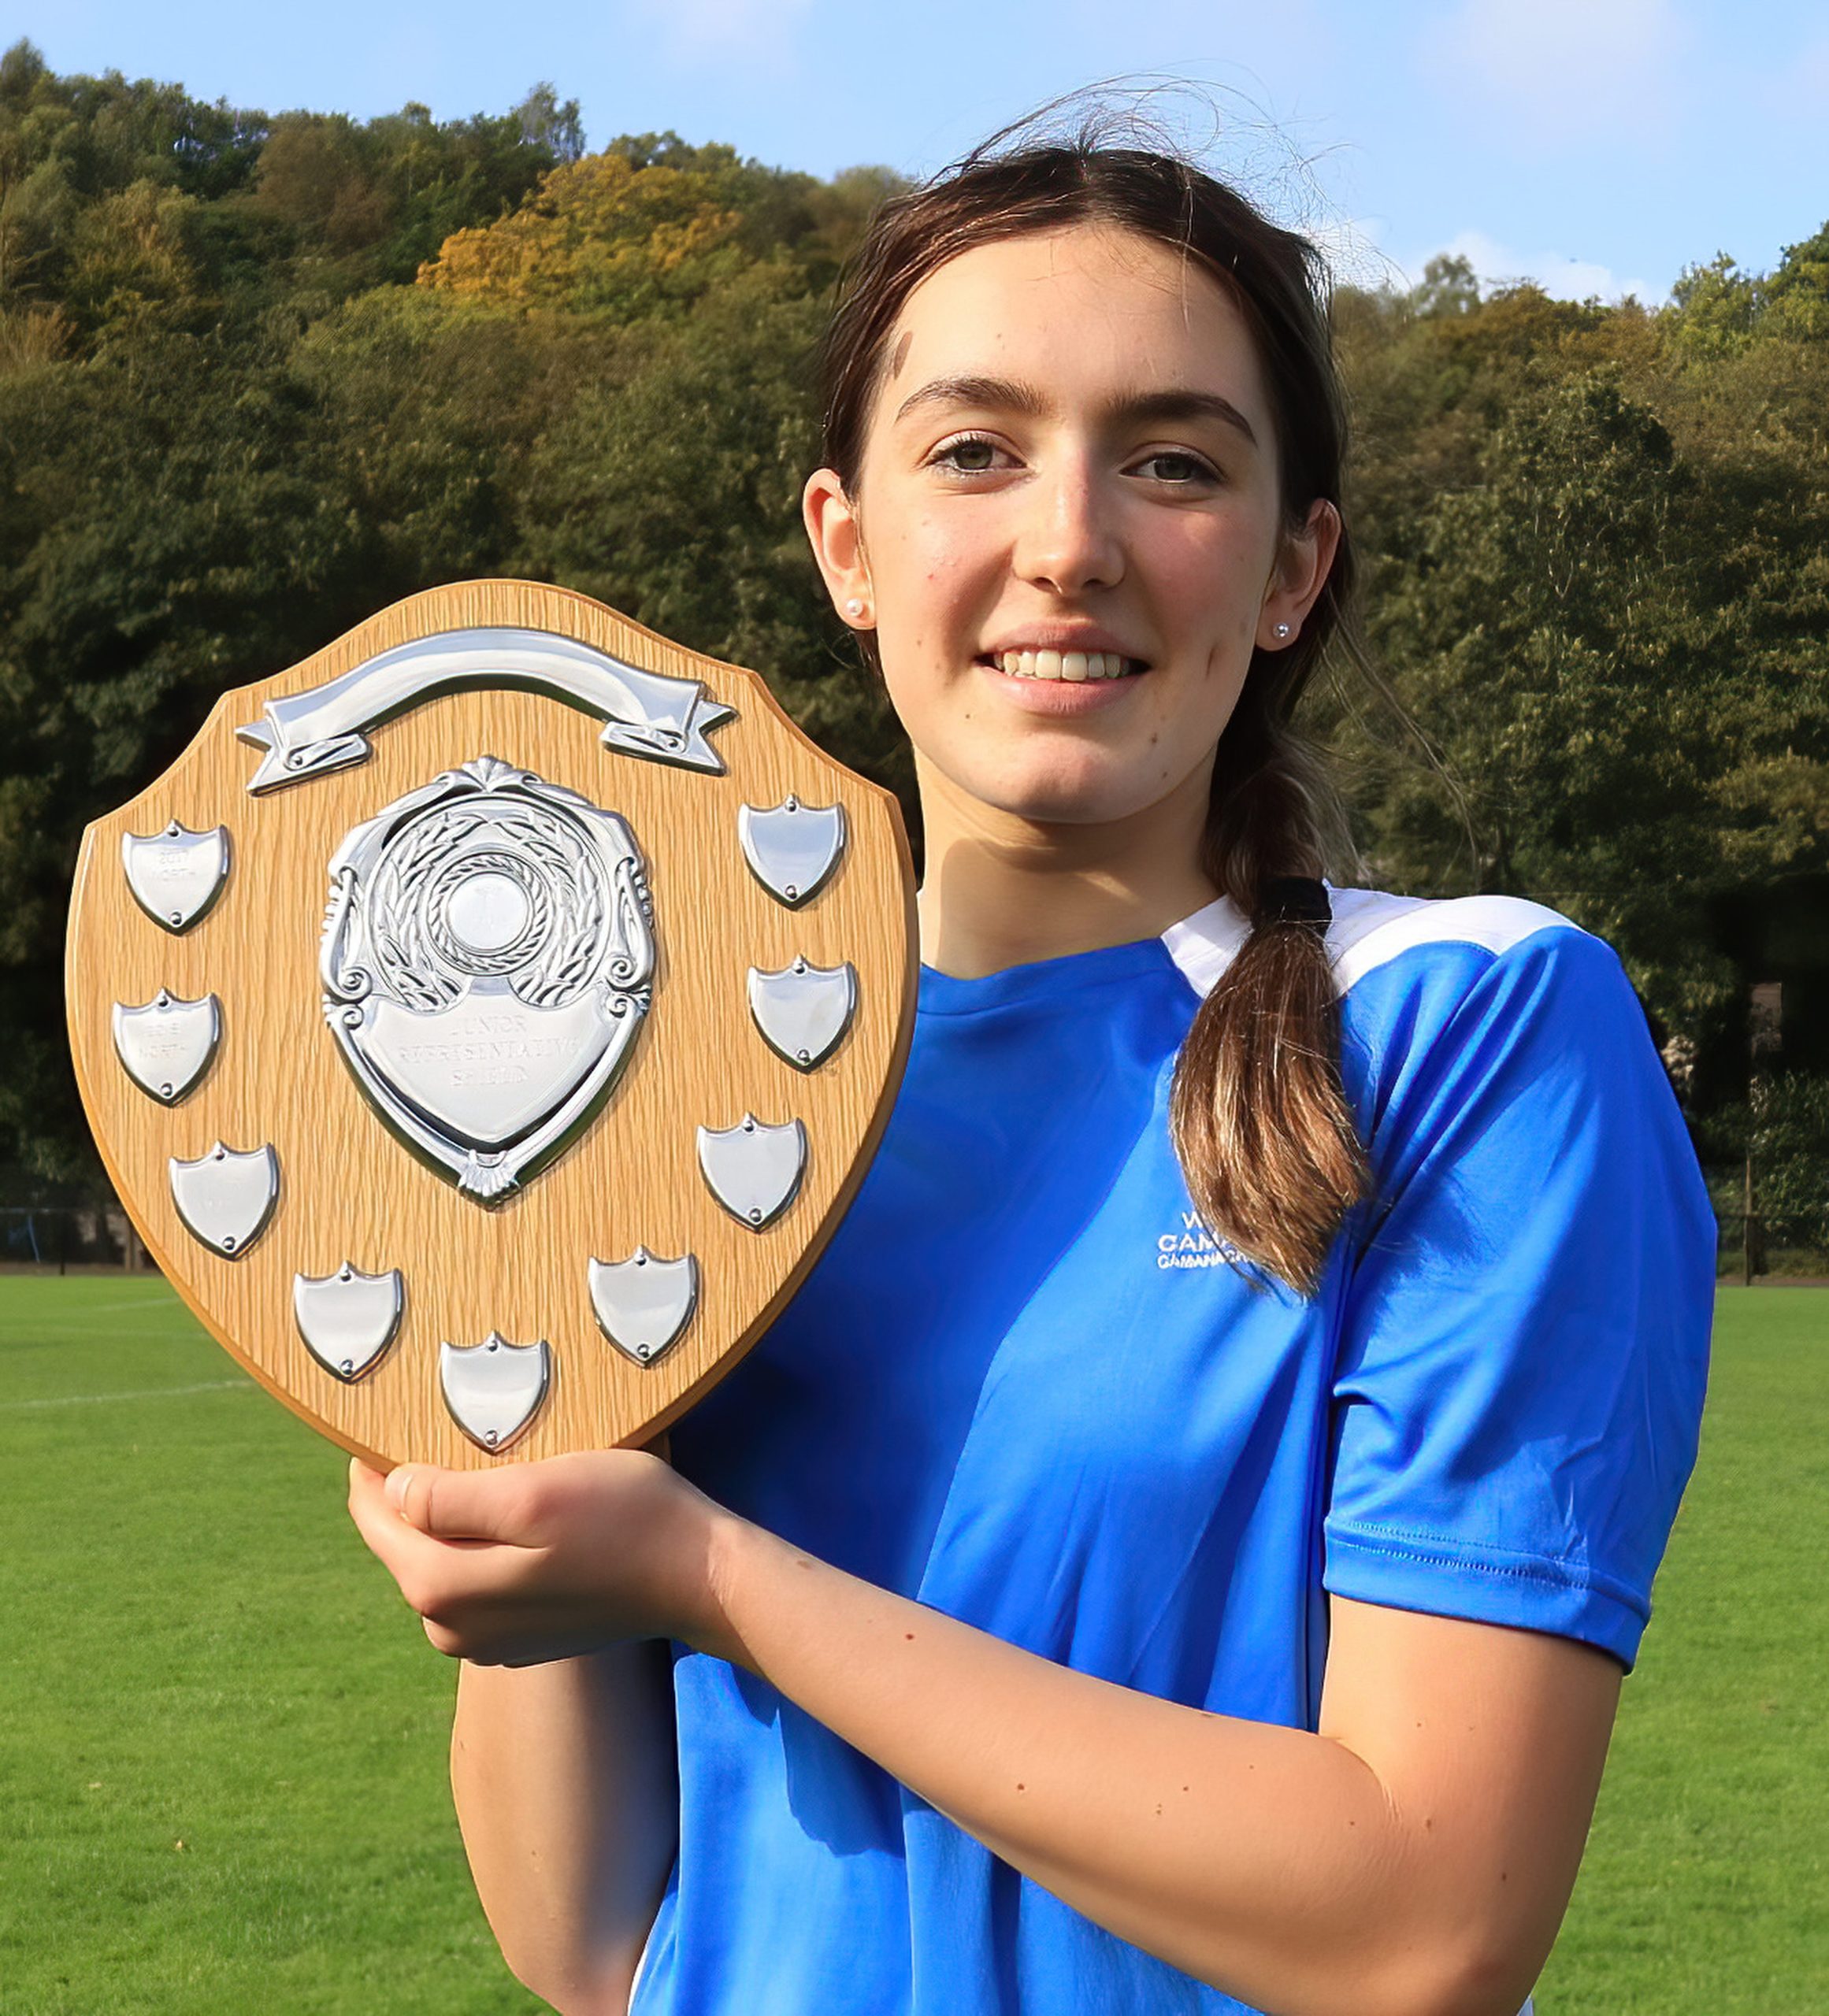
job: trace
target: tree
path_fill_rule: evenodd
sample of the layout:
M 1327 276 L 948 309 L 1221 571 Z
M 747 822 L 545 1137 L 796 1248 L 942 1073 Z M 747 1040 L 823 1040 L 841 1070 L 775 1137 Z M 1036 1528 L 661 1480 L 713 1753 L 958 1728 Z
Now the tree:
M 550 80 L 537 83 L 511 114 L 518 123 L 523 143 L 544 152 L 561 165 L 577 162 L 585 152 L 578 100 L 570 99 L 561 103 Z
M 1402 884 L 1515 892 L 1557 906 L 1615 940 L 1660 1017 L 1680 1028 L 1722 1009 L 1734 991 L 1732 969 L 1694 928 L 1699 904 L 1744 865 L 1731 839 L 1735 821 L 1716 795 L 1734 760 L 1723 728 L 1738 724 L 1746 707 L 1731 690 L 1722 623 L 1686 595 L 1685 504 L 1690 480 L 1656 418 L 1623 392 L 1616 372 L 1595 372 L 1553 390 L 1518 413 L 1491 438 L 1477 485 L 1441 496 L 1424 513 L 1413 553 L 1389 581 L 1375 613 L 1374 638 L 1406 704 L 1460 789 L 1456 808 L 1426 773 L 1402 773 L 1368 811 L 1374 853 Z M 1473 836 L 1469 858 L 1457 811 Z
M 799 520 L 800 484 L 816 459 L 818 435 L 807 361 L 822 317 L 815 304 L 782 294 L 770 270 L 761 268 L 707 296 L 690 321 L 647 326 L 625 337 L 611 365 L 551 430 L 531 460 L 520 504 L 522 530 L 516 569 L 576 587 L 699 650 L 761 670 L 799 722 L 842 760 L 896 788 L 910 783 L 902 743 L 877 682 L 864 673 L 823 595 Z

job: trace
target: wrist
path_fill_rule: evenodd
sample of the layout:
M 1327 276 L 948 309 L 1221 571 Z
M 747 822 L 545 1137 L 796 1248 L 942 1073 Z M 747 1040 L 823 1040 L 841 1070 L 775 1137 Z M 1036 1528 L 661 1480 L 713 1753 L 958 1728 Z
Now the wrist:
M 692 1649 L 740 1665 L 751 1665 L 740 1623 L 745 1592 L 754 1581 L 759 1549 L 783 1544 L 756 1525 L 708 1499 L 703 1499 L 703 1526 L 699 1545 L 700 1599 L 683 1636 Z

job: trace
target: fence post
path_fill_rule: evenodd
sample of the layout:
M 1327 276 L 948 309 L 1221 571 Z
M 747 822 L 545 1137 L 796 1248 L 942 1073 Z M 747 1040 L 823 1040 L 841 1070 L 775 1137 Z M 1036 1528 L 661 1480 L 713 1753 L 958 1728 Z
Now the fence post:
M 1743 1285 L 1752 1286 L 1755 1274 L 1755 1223 L 1753 1210 L 1754 1190 L 1753 1151 L 1749 1143 L 1746 1162 L 1742 1220 Z

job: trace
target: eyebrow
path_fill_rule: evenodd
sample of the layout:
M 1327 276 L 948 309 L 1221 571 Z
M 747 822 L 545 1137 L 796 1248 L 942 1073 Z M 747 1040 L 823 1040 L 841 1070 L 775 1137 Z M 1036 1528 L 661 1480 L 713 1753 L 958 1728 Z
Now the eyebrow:
M 979 374 L 937 378 L 915 390 L 901 402 L 896 412 L 896 423 L 929 406 L 961 406 L 988 407 L 1040 418 L 1048 412 L 1048 402 L 1037 388 L 1026 382 Z M 1171 387 L 1121 396 L 1107 405 L 1102 417 L 1112 424 L 1213 419 L 1231 427 L 1255 447 L 1258 436 L 1247 418 L 1233 402 L 1219 395 L 1191 388 Z

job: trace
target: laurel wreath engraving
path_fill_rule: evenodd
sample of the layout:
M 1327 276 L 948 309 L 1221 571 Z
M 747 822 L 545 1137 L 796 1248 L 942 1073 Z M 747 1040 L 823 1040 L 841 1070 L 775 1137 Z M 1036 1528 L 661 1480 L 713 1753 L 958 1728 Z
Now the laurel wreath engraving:
M 618 862 L 613 876 L 568 818 L 541 806 L 490 796 L 431 808 L 392 835 L 365 891 L 358 893 L 347 870 L 333 889 L 327 921 L 326 949 L 340 951 L 351 907 L 359 899 L 376 973 L 327 957 L 323 979 L 326 994 L 339 1004 L 359 1001 L 380 985 L 405 1006 L 428 1014 L 451 1006 L 473 977 L 505 974 L 515 995 L 530 1007 L 562 1007 L 595 983 L 620 993 L 644 995 L 653 972 L 652 903 L 638 859 Z M 529 918 L 510 945 L 492 951 L 468 946 L 454 935 L 445 912 L 450 897 L 469 875 L 488 873 L 514 881 L 528 901 Z

